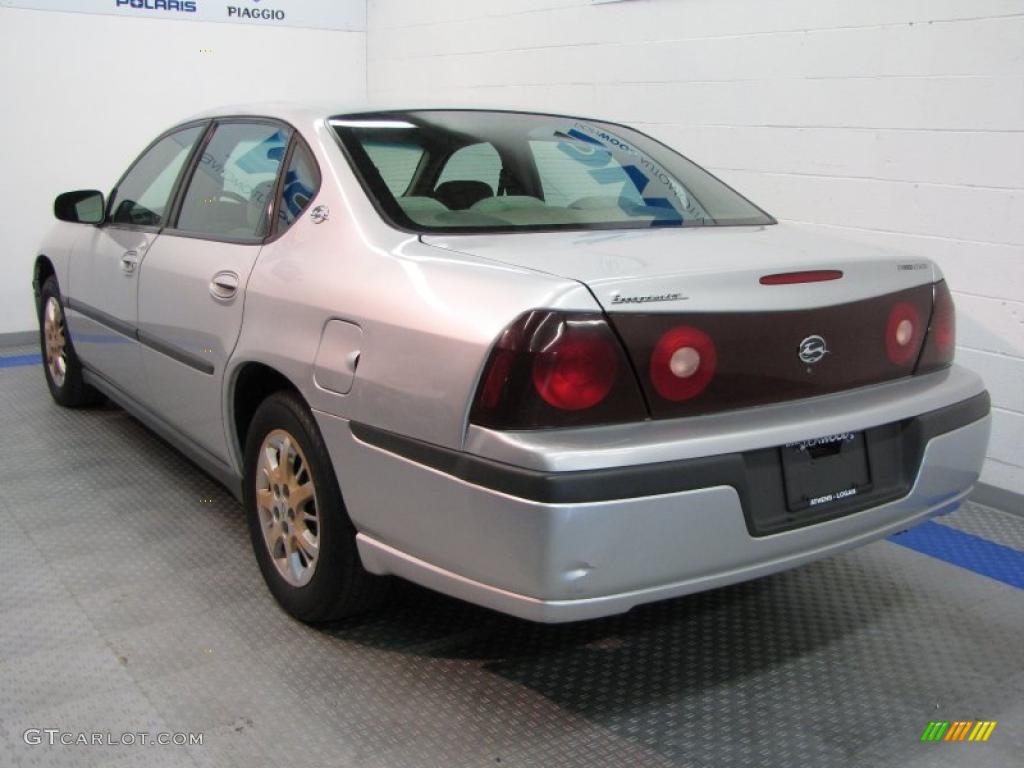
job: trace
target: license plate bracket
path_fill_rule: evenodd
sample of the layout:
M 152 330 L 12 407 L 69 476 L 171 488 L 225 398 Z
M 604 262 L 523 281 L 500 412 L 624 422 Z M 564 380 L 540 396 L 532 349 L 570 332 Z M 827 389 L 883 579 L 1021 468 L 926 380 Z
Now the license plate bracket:
M 840 434 L 788 444 L 780 448 L 787 507 L 793 513 L 823 509 L 866 492 L 871 489 L 871 474 L 864 432 Z

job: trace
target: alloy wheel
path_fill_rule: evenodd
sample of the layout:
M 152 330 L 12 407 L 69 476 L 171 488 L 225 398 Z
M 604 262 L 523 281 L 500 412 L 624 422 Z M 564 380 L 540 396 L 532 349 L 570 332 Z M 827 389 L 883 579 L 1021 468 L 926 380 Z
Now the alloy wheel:
M 297 441 L 287 430 L 275 429 L 265 436 L 259 451 L 256 475 L 256 502 L 263 538 L 275 567 L 288 584 L 295 587 L 305 586 L 313 577 L 318 559 L 320 544 L 320 519 L 315 486 L 309 463 Z
M 44 330 L 45 352 L 45 362 L 54 385 L 58 388 L 63 387 L 67 373 L 67 346 L 60 303 L 56 298 L 51 296 L 47 300 L 44 310 L 43 326 Z

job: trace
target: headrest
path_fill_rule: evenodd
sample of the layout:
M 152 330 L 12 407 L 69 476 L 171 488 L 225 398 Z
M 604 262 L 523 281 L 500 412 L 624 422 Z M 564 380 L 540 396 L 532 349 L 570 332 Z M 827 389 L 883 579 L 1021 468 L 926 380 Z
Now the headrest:
M 476 180 L 453 180 L 444 182 L 435 189 L 433 196 L 450 209 L 459 210 L 467 209 L 482 199 L 493 196 L 494 191 L 487 183 Z

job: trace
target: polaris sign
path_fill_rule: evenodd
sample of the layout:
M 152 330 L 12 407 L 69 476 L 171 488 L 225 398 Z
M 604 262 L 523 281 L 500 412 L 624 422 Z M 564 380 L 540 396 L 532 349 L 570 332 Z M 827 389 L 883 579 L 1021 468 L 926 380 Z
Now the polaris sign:
M 281 26 L 354 31 L 366 31 L 366 0 L 0 0 L 0 8 L 12 8 L 157 19 L 165 19 L 244 24 L 252 26 Z
M 146 10 L 155 10 L 174 11 L 190 13 L 195 13 L 197 10 L 197 3 L 193 0 L 115 0 L 117 7 L 127 6 L 135 9 Z

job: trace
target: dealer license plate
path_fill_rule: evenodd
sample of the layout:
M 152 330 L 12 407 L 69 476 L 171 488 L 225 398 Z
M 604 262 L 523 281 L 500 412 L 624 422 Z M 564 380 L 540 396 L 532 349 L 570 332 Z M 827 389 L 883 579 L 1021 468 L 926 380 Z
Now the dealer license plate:
M 807 510 L 820 510 L 830 505 L 853 498 L 869 489 L 871 484 L 871 477 L 865 441 L 864 432 L 849 432 L 787 444 L 781 450 L 783 471 L 788 507 L 791 512 Z

